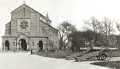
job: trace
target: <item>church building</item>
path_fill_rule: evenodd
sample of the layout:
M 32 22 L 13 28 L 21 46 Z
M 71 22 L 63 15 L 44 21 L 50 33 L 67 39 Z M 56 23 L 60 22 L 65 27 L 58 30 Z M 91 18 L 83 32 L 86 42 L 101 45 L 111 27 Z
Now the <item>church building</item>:
M 27 5 L 25 4 L 23 4 L 11 12 L 11 21 L 6 24 L 5 27 L 5 34 L 6 35 L 2 36 L 2 49 L 5 51 L 11 50 L 12 51 L 21 51 L 36 50 L 40 51 L 41 50 L 49 50 L 58 49 L 59 47 L 59 41 L 58 34 L 58 30 L 53 27 L 50 25 L 51 21 L 47 15 L 46 16 L 33 9 Z

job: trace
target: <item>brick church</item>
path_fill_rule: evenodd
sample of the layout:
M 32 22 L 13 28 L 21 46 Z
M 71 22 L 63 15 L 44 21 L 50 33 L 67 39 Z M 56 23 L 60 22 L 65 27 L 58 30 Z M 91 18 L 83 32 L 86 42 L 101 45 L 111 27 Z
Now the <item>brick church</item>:
M 20 6 L 11 12 L 11 21 L 6 24 L 5 27 L 5 34 L 6 35 L 2 36 L 2 47 L 3 45 L 2 49 L 6 51 L 11 50 L 16 51 L 20 51 L 37 50 L 48 50 L 55 49 L 59 48 L 59 41 L 58 34 L 58 30 L 53 27 L 50 25 L 51 21 L 48 17 L 49 16 L 45 16 L 28 6 L 29 5 L 24 4 Z

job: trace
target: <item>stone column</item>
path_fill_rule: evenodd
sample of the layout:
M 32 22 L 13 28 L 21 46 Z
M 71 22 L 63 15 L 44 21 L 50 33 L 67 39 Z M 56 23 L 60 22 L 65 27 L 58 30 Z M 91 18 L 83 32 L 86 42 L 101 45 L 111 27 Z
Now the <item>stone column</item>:
M 2 43 L 2 51 L 5 51 L 5 48 L 3 40 Z

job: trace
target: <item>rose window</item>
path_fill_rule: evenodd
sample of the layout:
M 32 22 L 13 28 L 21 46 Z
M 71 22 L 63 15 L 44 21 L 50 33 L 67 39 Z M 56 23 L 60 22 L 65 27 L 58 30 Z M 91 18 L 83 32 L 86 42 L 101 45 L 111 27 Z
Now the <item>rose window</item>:
M 24 20 L 24 21 L 21 22 L 20 26 L 22 29 L 26 29 L 28 26 L 28 22 Z

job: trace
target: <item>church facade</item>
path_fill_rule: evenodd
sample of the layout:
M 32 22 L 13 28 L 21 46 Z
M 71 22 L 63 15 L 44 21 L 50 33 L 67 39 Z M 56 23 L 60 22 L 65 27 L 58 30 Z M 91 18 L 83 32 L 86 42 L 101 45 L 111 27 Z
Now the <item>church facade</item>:
M 32 50 L 43 50 L 58 49 L 59 47 L 59 41 L 58 34 L 58 30 L 53 27 L 50 25 L 51 21 L 48 17 L 49 16 L 45 16 L 28 6 L 29 5 L 24 4 L 20 6 L 11 12 L 11 21 L 6 24 L 5 27 L 5 34 L 6 35 L 2 36 L 2 45 L 3 50 L 11 50 L 18 51 L 23 50 L 21 51 L 25 50 L 23 51 Z

